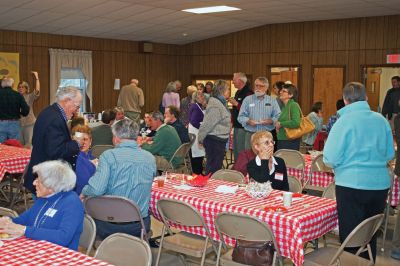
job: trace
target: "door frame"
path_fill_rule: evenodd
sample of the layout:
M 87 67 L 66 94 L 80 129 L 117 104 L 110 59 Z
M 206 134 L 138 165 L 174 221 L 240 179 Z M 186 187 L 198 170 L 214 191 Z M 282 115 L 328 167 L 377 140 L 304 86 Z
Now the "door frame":
M 271 81 L 271 77 L 272 77 L 271 73 L 271 69 L 275 67 L 297 67 L 298 69 L 297 90 L 298 88 L 298 102 L 300 102 L 301 96 L 302 75 L 302 65 L 300 64 L 275 64 L 271 65 L 266 65 L 266 76 L 269 82 Z M 272 89 L 273 84 L 270 84 L 269 89 Z
M 400 63 L 396 64 L 364 64 L 360 65 L 360 73 L 359 71 L 360 77 L 360 82 L 364 84 L 365 77 L 364 76 L 364 68 L 367 68 L 372 67 L 370 68 L 379 67 L 389 67 L 400 68 Z

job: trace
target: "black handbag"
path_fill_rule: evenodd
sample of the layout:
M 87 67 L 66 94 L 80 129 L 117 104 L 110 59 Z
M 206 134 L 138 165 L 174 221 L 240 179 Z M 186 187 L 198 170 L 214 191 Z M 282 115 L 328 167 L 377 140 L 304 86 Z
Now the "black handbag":
M 273 263 L 275 249 L 272 241 L 255 241 L 237 240 L 232 255 L 232 260 L 239 263 L 244 264 L 258 266 L 271 266 Z

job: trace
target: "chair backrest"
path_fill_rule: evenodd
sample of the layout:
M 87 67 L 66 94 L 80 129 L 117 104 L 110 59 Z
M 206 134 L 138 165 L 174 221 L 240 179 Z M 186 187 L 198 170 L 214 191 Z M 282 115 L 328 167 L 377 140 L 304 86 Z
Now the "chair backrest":
M 311 172 L 325 172 L 332 173 L 332 168 L 328 167 L 323 161 L 323 154 L 319 154 L 319 155 L 315 157 L 312 161 L 311 166 Z
M 109 236 L 103 240 L 98 248 L 94 257 L 105 261 L 115 265 L 122 266 L 128 265 L 147 266 L 151 266 L 152 260 L 152 255 L 151 250 L 147 242 L 143 240 L 133 236 L 127 234 L 121 233 L 117 233 Z
M 336 195 L 335 191 L 336 189 L 335 182 L 333 182 L 329 184 L 324 190 L 322 196 L 323 198 L 327 198 L 331 199 L 336 200 Z
M 185 165 L 186 167 L 186 163 L 185 159 L 188 155 L 192 144 L 190 142 L 188 143 L 183 143 L 175 152 L 171 158 L 169 162 L 171 170 L 172 169 L 174 169 L 172 162 L 175 158 L 182 158 Z
M 371 249 L 369 243 L 376 232 L 379 228 L 383 220 L 384 214 L 379 214 L 366 219 L 362 222 L 354 229 L 352 231 L 344 241 L 332 259 L 329 265 L 333 265 L 339 258 L 340 254 L 343 252 L 344 248 L 352 248 L 359 247 L 359 248 L 356 254 L 357 255 L 366 250 L 366 246 L 368 251 L 371 261 L 373 261 Z
M 96 235 L 96 225 L 94 221 L 89 215 L 85 214 L 84 219 L 83 230 L 81 234 L 79 242 L 79 246 L 84 247 L 86 250 L 86 255 L 89 255 L 94 243 Z
M 142 228 L 142 238 L 147 238 L 146 231 L 143 220 L 140 210 L 139 206 L 134 202 L 126 198 L 118 196 L 106 195 L 102 195 L 104 196 L 86 198 L 84 202 L 84 206 L 86 213 L 95 219 L 108 222 L 115 222 L 119 223 L 126 222 L 133 222 L 140 221 Z
M 220 169 L 211 176 L 212 179 L 221 180 L 232 182 L 236 183 L 243 184 L 245 179 L 244 175 L 240 172 L 235 170 L 227 169 Z
M 7 216 L 11 218 L 13 218 L 18 217 L 18 213 L 13 210 L 7 208 L 1 207 L 0 208 L 0 216 Z
M 112 145 L 96 145 L 92 147 L 91 152 L 92 150 L 92 155 L 97 158 L 99 158 L 101 154 L 105 151 L 109 149 L 113 149 L 115 147 Z
M 301 193 L 302 191 L 302 185 L 301 183 L 296 177 L 292 176 L 288 176 L 289 190 L 290 192 L 297 193 Z
M 304 170 L 305 164 L 305 162 L 303 156 L 299 151 L 286 149 L 280 149 L 274 153 L 274 156 L 282 158 L 284 160 L 287 167 L 296 169 L 300 170 Z

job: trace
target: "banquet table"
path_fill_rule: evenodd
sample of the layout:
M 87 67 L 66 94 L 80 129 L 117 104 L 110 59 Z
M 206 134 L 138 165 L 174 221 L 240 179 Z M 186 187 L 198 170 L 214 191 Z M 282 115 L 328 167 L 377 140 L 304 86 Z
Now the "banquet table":
M 312 186 L 320 187 L 324 188 L 328 186 L 330 183 L 334 182 L 334 173 L 319 172 L 315 172 L 311 177 L 309 184 Z M 394 183 L 393 187 L 392 196 L 391 206 L 397 206 L 400 201 L 400 184 L 399 179 L 396 175 L 394 178 Z M 303 155 L 305 162 L 305 177 L 309 177 L 311 173 L 311 169 L 312 157 L 308 153 Z M 300 179 L 301 177 L 301 171 L 293 168 L 288 168 L 287 170 L 289 175 L 295 176 Z
M 6 172 L 11 174 L 22 173 L 29 162 L 31 154 L 31 150 L 23 148 L 16 147 L 4 145 L 0 144 L 0 181 L 2 180 Z
M 30 239 L 23 237 L 21 237 L 16 239 L 7 241 L 3 240 L 3 246 L 0 247 L 0 266 L 19 265 L 31 266 L 36 265 L 75 265 L 79 266 L 88 265 L 101 265 L 105 266 L 110 264 L 93 258 L 78 252 L 52 243 L 45 241 L 39 241 Z
M 183 190 L 177 189 L 173 186 L 179 185 L 181 181 L 168 180 L 163 187 L 158 187 L 156 183 L 153 184 L 151 196 L 150 207 L 151 212 L 156 219 L 161 219 L 156 207 L 157 201 L 162 198 L 179 200 L 190 204 L 199 210 L 203 217 L 211 232 L 211 237 L 215 240 L 219 240 L 214 224 L 214 219 L 218 213 L 226 211 L 248 215 L 255 217 L 267 223 L 273 231 L 276 238 L 278 247 L 282 256 L 290 258 L 296 265 L 302 265 L 304 258 L 304 251 L 303 246 L 306 242 L 320 237 L 333 229 L 337 226 L 337 218 L 336 203 L 334 200 L 324 199 L 318 197 L 303 195 L 295 200 L 287 212 L 264 211 L 264 207 L 274 207 L 282 205 L 282 191 L 274 190 L 266 199 L 258 200 L 254 199 L 247 195 L 243 189 L 239 188 L 235 194 L 223 194 L 214 191 L 220 185 L 236 185 L 236 184 L 224 181 L 210 179 L 208 183 L 205 187 L 195 187 L 189 190 Z M 178 225 L 174 225 L 177 229 L 203 236 L 206 236 L 205 230 L 197 227 L 186 227 Z M 227 244 L 233 246 L 235 241 L 231 239 L 226 239 Z

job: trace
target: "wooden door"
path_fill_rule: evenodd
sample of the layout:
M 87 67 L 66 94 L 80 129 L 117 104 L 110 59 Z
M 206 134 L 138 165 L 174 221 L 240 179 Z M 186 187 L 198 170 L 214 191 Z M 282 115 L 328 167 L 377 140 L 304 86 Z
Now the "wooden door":
M 367 74 L 366 81 L 365 81 L 368 100 L 368 102 L 370 106 L 372 111 L 378 111 L 380 92 L 380 81 L 381 69 L 369 68 L 367 70 Z
M 342 98 L 342 90 L 344 86 L 344 67 L 313 67 L 313 103 L 320 101 L 323 103 L 323 112 L 324 124 L 326 124 L 330 116 L 336 113 L 336 101 Z M 311 110 L 303 110 L 304 115 L 308 114 Z

